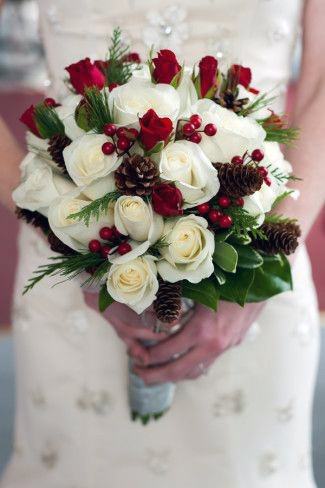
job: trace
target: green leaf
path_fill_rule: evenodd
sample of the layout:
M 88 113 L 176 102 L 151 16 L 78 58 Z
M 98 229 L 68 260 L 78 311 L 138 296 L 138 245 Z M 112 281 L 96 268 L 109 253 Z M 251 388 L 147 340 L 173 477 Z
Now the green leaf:
M 263 259 L 261 255 L 251 247 L 247 245 L 236 245 L 235 248 L 238 254 L 238 267 L 244 268 L 251 269 L 257 268 L 263 265 Z
M 215 276 L 220 286 L 224 284 L 226 280 L 226 276 L 224 272 L 217 266 L 215 266 L 214 273 Z
M 231 230 L 227 230 L 219 231 L 217 230 L 215 233 L 215 242 L 222 242 L 226 241 L 228 237 L 232 234 L 232 232 Z
M 247 296 L 249 289 L 253 282 L 255 273 L 255 270 L 253 269 L 238 268 L 236 274 L 227 274 L 225 283 L 221 286 L 220 291 L 221 297 L 228 301 L 237 303 L 241 306 L 243 306 L 247 300 Z
M 145 151 L 146 156 L 151 156 L 153 154 L 161 152 L 164 147 L 164 141 L 158 141 L 155 146 L 151 149 L 147 151 Z
M 100 290 L 99 295 L 98 302 L 99 310 L 100 312 L 104 312 L 114 301 L 114 300 L 108 292 L 107 289 L 106 285 L 103 285 Z
M 182 295 L 187 298 L 191 299 L 208 307 L 215 311 L 217 310 L 219 299 L 220 291 L 216 281 L 209 278 L 203 280 L 199 283 L 195 284 L 189 282 L 185 280 L 182 283 Z
M 215 250 L 213 256 L 213 261 L 225 271 L 233 273 L 236 271 L 238 256 L 237 252 L 234 247 L 227 243 L 223 242 L 215 242 Z
M 258 302 L 266 300 L 273 296 L 283 292 L 292 290 L 292 284 L 291 267 L 286 257 L 281 255 L 275 256 L 264 256 L 263 254 L 264 261 L 263 265 L 255 270 L 255 276 L 254 281 L 249 291 L 247 298 L 247 302 Z

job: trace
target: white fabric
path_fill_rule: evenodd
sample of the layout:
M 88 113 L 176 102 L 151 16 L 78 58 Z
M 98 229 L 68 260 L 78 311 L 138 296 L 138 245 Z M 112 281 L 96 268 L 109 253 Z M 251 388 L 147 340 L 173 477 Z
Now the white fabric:
M 159 421 L 144 427 L 129 421 L 127 397 L 127 360 L 124 347 L 108 324 L 95 312 L 85 307 L 80 289 L 72 282 L 50 289 L 55 280 L 49 280 L 24 297 L 20 294 L 23 285 L 36 267 L 50 255 L 47 246 L 28 228 L 23 226 L 20 238 L 20 264 L 18 269 L 14 317 L 16 343 L 17 389 L 16 431 L 14 455 L 2 483 L 1 488 L 200 488 L 315 488 L 311 465 L 310 428 L 311 406 L 318 352 L 317 306 L 305 248 L 299 250 L 294 269 L 295 291 L 271 299 L 242 345 L 224 354 L 201 380 L 180 383 L 172 410 Z M 43 33 L 55 91 L 61 91 L 60 77 L 64 66 L 84 55 L 104 55 L 106 35 L 114 25 L 121 25 L 139 49 L 141 42 L 173 43 L 189 58 L 198 57 L 208 51 L 233 61 L 237 52 L 240 61 L 253 67 L 256 85 L 267 89 L 279 85 L 284 92 L 288 79 L 292 49 L 298 28 L 302 4 L 299 0 L 233 0 L 181 1 L 182 9 L 164 1 L 135 0 L 112 2 L 105 0 L 41 0 Z

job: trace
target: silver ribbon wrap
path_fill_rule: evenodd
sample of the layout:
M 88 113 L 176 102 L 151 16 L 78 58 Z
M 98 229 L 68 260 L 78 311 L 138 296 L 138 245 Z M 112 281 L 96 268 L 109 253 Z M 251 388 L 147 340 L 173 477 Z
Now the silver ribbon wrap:
M 170 382 L 152 385 L 146 385 L 141 378 L 136 375 L 132 369 L 132 361 L 130 361 L 129 372 L 129 402 L 131 411 L 133 418 L 141 417 L 142 419 L 153 416 L 157 418 L 167 411 L 171 407 L 174 397 L 176 389 L 176 385 Z M 194 308 L 194 304 L 192 300 L 182 299 L 182 310 L 180 322 L 174 326 L 168 333 L 173 334 L 180 330 L 179 329 L 185 325 L 192 315 Z M 152 307 L 141 314 L 141 320 L 144 326 L 152 328 L 158 332 L 164 329 L 164 324 L 156 319 L 153 324 L 153 314 Z M 148 347 L 154 345 L 156 341 L 144 341 L 143 344 Z

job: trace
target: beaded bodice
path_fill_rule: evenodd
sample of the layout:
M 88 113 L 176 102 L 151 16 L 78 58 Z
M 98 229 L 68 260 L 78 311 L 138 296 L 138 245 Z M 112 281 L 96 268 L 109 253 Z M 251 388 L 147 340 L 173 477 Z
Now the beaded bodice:
M 198 60 L 202 55 L 211 54 L 219 58 L 221 63 L 238 62 L 248 65 L 253 69 L 255 84 L 264 89 L 271 89 L 278 86 L 278 92 L 284 91 L 290 74 L 292 54 L 299 29 L 303 0 L 183 0 L 177 4 L 167 0 L 120 0 L 116 3 L 105 0 L 44 0 L 40 2 L 42 31 L 45 44 L 49 68 L 55 91 L 59 88 L 63 67 L 87 55 L 91 57 L 103 57 L 107 47 L 107 39 L 115 26 L 120 26 L 133 49 L 144 55 L 151 46 L 171 48 L 188 63 Z

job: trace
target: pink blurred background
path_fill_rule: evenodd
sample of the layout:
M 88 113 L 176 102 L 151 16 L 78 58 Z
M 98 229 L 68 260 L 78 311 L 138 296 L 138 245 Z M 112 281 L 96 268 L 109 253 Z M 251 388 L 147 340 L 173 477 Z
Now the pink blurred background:
M 0 206 L 0 218 L 2 233 L 2 237 L 0 241 L 0 261 L 1 279 L 0 316 L 0 327 L 10 325 L 10 313 L 17 257 L 16 240 L 18 229 L 18 222 L 7 210 Z M 24 141 L 24 127 L 19 123 L 18 118 L 28 105 L 39 100 L 42 94 L 34 91 L 18 90 L 16 91 L 7 89 L 0 91 L 0 115 L 2 116 L 16 136 L 19 142 L 23 147 Z M 321 310 L 325 311 L 325 261 L 323 257 L 325 246 L 325 213 L 323 212 L 319 216 L 309 236 L 307 243 L 308 249 L 311 257 L 314 277 L 316 283 L 320 307 Z M 294 88 L 292 87 L 289 93 L 289 106 L 292 105 L 294 94 Z

